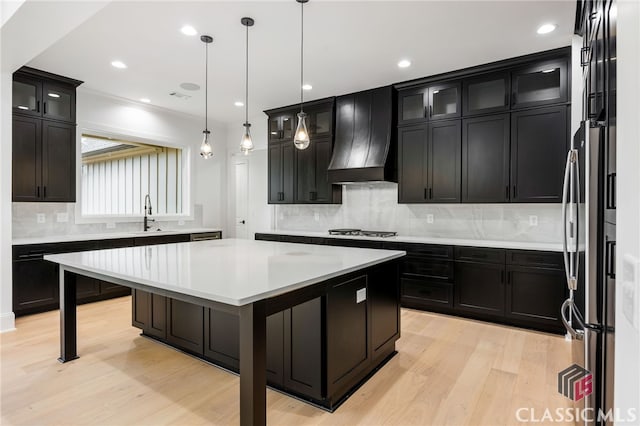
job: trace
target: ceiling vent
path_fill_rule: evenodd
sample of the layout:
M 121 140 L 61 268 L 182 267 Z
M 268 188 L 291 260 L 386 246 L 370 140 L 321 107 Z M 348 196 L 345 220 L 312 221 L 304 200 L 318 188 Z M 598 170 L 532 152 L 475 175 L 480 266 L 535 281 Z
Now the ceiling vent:
M 191 97 L 192 96 L 188 95 L 178 92 L 171 92 L 169 95 L 179 99 L 186 100 L 190 99 Z

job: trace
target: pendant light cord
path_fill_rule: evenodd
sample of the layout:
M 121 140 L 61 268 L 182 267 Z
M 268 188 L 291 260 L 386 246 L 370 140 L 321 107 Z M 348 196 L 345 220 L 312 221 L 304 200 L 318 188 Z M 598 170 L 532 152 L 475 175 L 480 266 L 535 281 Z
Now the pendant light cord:
M 304 63 L 304 59 L 303 55 L 304 49 L 304 3 L 300 3 L 301 5 L 301 32 L 300 59 L 301 63 L 300 82 L 300 101 L 301 113 L 303 113 L 303 83 Z
M 205 42 L 205 77 L 205 131 L 208 131 L 208 47 L 209 43 Z
M 249 77 L 248 79 L 249 68 L 249 25 L 246 25 L 246 62 L 245 85 L 245 124 L 248 124 L 248 113 L 249 101 L 248 103 L 249 95 L 248 96 L 249 91 L 248 89 L 249 83 Z

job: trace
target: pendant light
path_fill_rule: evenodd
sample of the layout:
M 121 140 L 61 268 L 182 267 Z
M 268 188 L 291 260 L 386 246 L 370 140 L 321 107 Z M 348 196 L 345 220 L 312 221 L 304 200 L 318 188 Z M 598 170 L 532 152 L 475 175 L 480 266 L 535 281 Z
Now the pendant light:
M 254 149 L 254 145 L 252 141 L 250 130 L 251 125 L 248 120 L 248 112 L 249 104 L 248 100 L 249 70 L 249 27 L 254 26 L 254 19 L 247 17 L 243 17 L 241 20 L 242 25 L 246 26 L 246 55 L 245 84 L 245 113 L 244 132 L 241 139 L 240 148 L 241 152 L 247 155 Z
M 208 48 L 209 44 L 213 42 L 213 37 L 206 35 L 201 35 L 200 40 L 205 43 L 205 103 L 205 128 L 203 132 L 203 138 L 202 143 L 200 149 L 200 154 L 204 159 L 208 159 L 213 156 L 213 152 L 211 144 L 209 140 L 210 131 L 208 129 L 208 60 Z
M 307 130 L 306 121 L 307 114 L 303 111 L 303 85 L 304 83 L 303 78 L 304 64 L 303 60 L 304 48 L 304 3 L 308 2 L 308 0 L 295 0 L 301 4 L 301 37 L 300 60 L 300 112 L 297 114 L 298 122 L 294 138 L 294 145 L 297 149 L 302 150 L 307 149 L 310 143 L 309 135 Z

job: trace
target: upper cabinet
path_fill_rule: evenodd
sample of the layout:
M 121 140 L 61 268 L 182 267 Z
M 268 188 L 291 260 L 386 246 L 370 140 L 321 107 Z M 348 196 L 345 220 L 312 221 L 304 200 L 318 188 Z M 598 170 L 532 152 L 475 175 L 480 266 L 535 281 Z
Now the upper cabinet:
M 461 84 L 458 82 L 447 82 L 447 83 L 424 86 L 398 91 L 398 125 L 414 124 L 425 121 L 460 117 L 461 113 Z
M 307 127 L 311 141 L 310 146 L 304 150 L 296 150 L 292 141 L 297 123 L 297 113 L 301 110 L 299 105 L 264 111 L 268 116 L 268 204 L 325 204 L 341 202 L 342 188 L 338 185 L 330 185 L 327 171 L 332 152 L 334 127 L 334 97 L 321 100 L 305 103 L 304 111 L 307 115 Z
M 566 102 L 568 98 L 568 91 L 567 60 L 554 60 L 552 61 L 546 61 L 514 70 L 511 77 L 512 81 L 512 108 L 520 108 Z
M 479 114 L 502 112 L 509 110 L 509 100 L 510 80 L 508 71 L 496 73 L 486 74 L 481 76 L 464 80 L 463 85 L 463 115 L 467 116 Z
M 76 133 L 75 120 L 76 98 L 75 89 L 82 82 L 29 68 L 23 67 L 14 74 L 12 104 L 13 117 L 12 134 L 12 197 L 13 201 L 29 202 L 36 201 L 61 202 L 74 202 L 76 193 L 75 186 Z

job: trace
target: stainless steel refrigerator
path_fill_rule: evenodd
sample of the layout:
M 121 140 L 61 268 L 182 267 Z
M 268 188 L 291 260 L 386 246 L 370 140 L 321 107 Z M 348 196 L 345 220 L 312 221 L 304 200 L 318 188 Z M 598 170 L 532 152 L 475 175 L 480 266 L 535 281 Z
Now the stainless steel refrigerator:
M 574 136 L 571 149 L 568 153 L 563 192 L 564 241 L 564 255 L 569 297 L 562 307 L 562 319 L 572 339 L 573 362 L 592 374 L 592 393 L 575 402 L 575 407 L 590 409 L 584 412 L 585 424 L 608 424 L 610 417 L 605 416 L 600 422 L 597 413 L 613 414 L 613 387 L 615 288 L 614 258 L 615 240 L 615 230 L 611 239 L 604 216 L 603 184 L 607 181 L 604 164 L 604 137 L 606 128 L 601 123 L 585 120 Z

